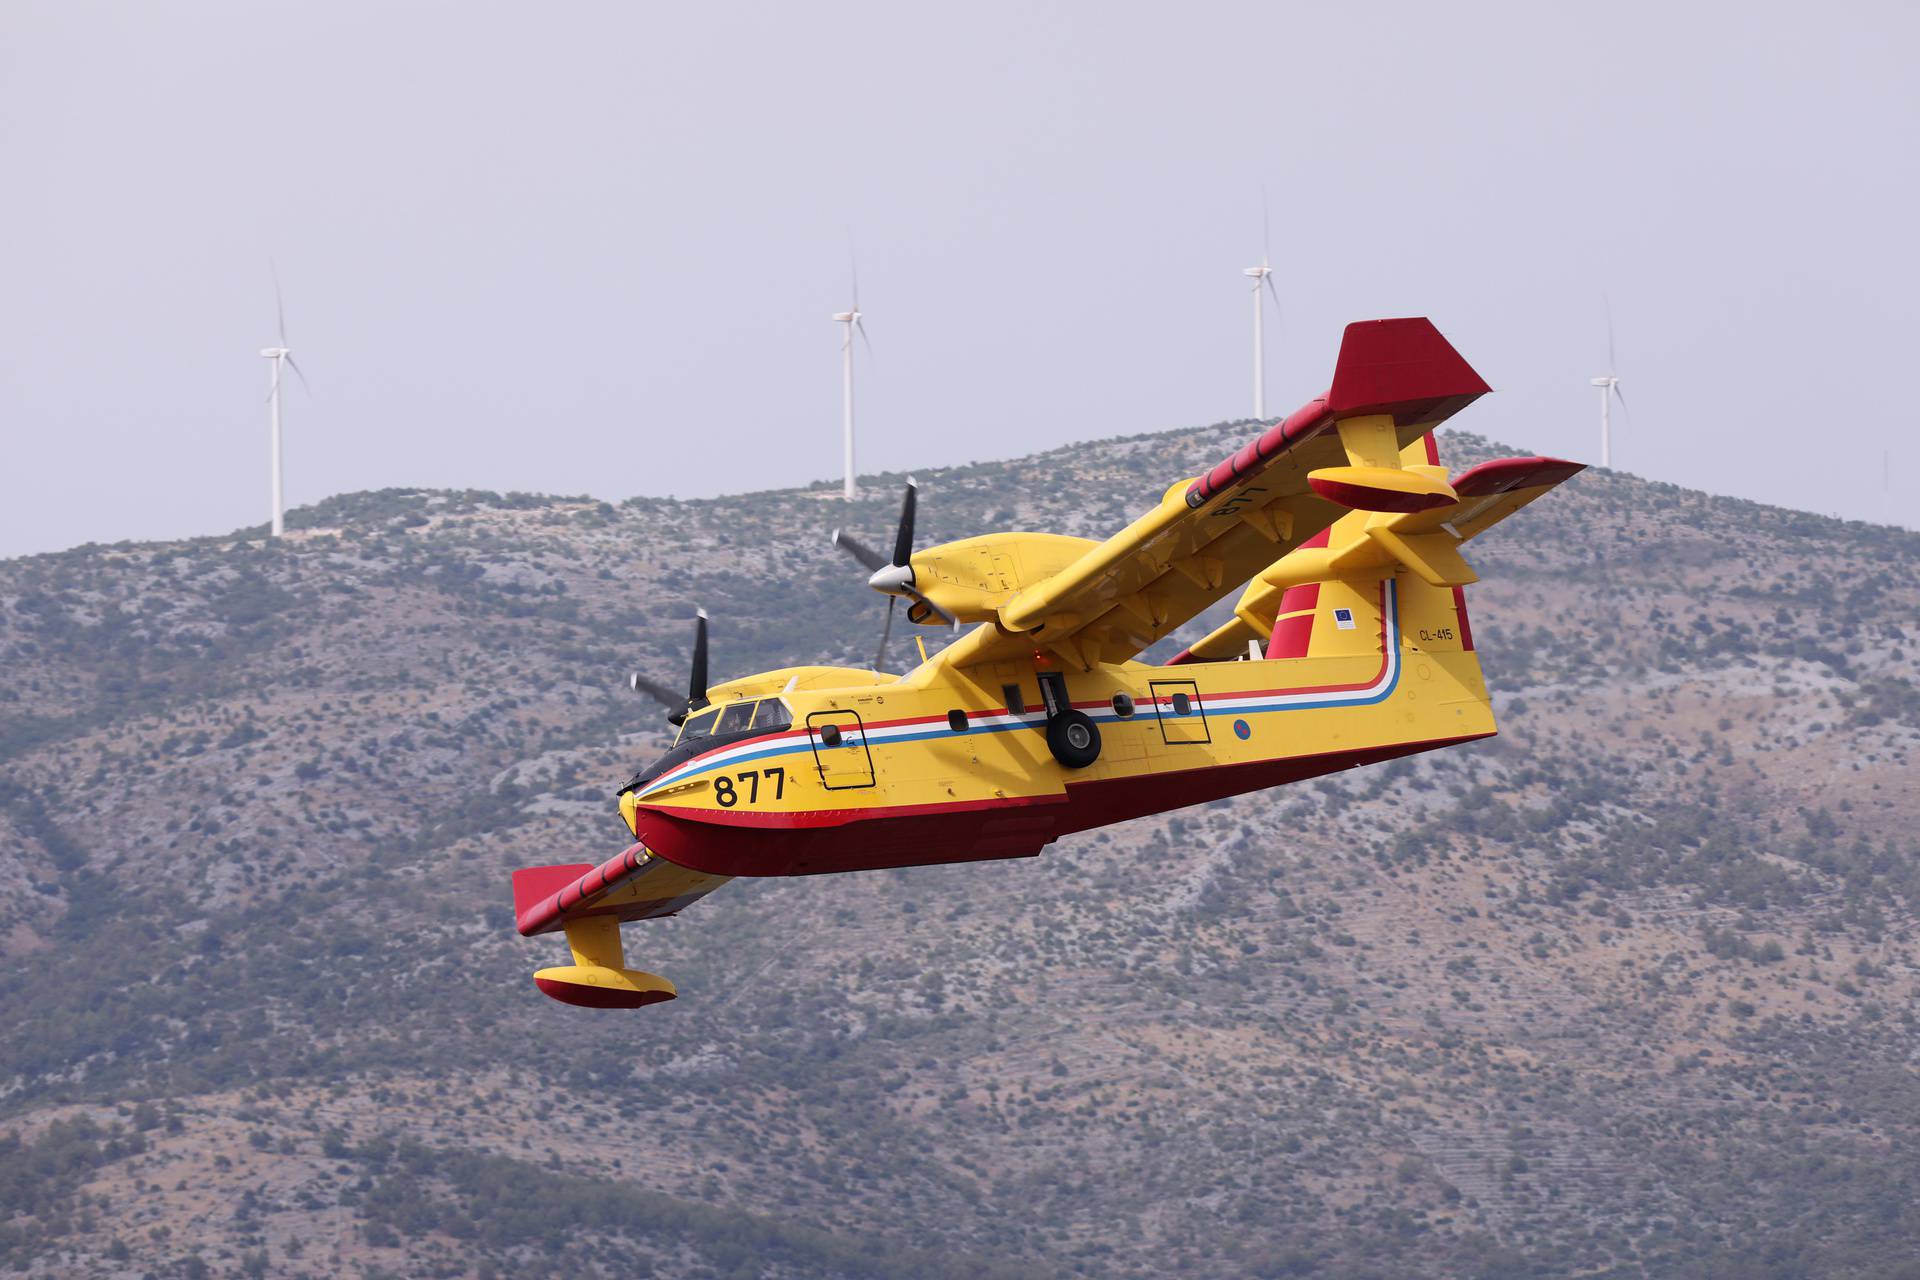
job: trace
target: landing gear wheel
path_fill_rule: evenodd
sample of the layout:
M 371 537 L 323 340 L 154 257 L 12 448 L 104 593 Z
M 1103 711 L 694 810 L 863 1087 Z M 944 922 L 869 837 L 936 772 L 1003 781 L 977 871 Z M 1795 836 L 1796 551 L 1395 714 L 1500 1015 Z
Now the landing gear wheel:
M 1052 755 L 1063 766 L 1070 769 L 1084 768 L 1095 762 L 1099 755 L 1101 746 L 1100 734 L 1096 724 L 1085 714 L 1077 710 L 1067 709 L 1049 719 L 1046 728 L 1046 739 Z

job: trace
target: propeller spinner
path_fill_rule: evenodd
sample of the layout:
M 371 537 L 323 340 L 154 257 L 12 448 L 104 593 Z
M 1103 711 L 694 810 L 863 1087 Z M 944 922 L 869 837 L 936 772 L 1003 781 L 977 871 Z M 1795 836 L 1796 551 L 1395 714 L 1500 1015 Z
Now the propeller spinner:
M 958 618 L 918 589 L 911 561 L 917 502 L 917 484 L 908 479 L 891 560 L 884 559 L 876 552 L 843 530 L 835 530 L 831 537 L 834 545 L 845 551 L 870 572 L 868 585 L 890 597 L 882 636 L 874 661 L 875 670 L 882 667 L 889 638 L 894 609 L 899 597 L 909 598 L 925 614 L 937 615 L 954 627 L 958 627 Z

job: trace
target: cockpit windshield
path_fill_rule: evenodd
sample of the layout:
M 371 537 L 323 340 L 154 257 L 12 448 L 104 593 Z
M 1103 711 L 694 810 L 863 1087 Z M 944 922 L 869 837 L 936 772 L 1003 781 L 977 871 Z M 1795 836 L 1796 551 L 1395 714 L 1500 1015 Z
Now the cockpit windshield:
M 750 728 L 757 732 L 774 732 L 790 728 L 792 723 L 791 713 L 780 698 L 765 698 L 757 701 L 745 699 L 729 703 L 722 707 L 709 709 L 687 719 L 676 740 L 676 746 L 711 736 L 722 736 L 745 732 Z
M 754 706 L 751 701 L 738 701 L 725 707 L 713 731 L 717 735 L 724 735 L 738 732 L 747 729 L 751 722 Z
M 676 740 L 676 744 L 711 735 L 720 712 L 718 709 L 687 718 Z

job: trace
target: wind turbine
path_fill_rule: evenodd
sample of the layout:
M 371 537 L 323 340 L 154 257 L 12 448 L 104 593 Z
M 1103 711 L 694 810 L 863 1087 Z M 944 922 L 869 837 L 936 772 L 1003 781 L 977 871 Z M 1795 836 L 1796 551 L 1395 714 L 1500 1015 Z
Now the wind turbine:
M 281 537 L 284 532 L 284 502 L 280 392 L 282 365 L 290 367 L 299 378 L 304 389 L 311 393 L 303 373 L 293 358 L 287 342 L 283 302 L 276 268 L 273 272 L 279 340 L 278 345 L 260 349 L 259 355 L 271 361 L 269 401 L 271 429 L 271 537 Z
M 1263 190 L 1263 259 L 1260 265 L 1244 269 L 1243 274 L 1252 278 L 1251 288 L 1253 308 L 1253 364 L 1254 416 L 1256 420 L 1265 420 L 1264 368 L 1264 308 L 1263 289 L 1272 295 L 1277 312 L 1279 307 L 1279 298 L 1271 277 L 1270 254 L 1270 223 L 1265 194 Z
M 1607 375 L 1590 379 L 1590 385 L 1600 390 L 1601 434 L 1600 466 L 1611 467 L 1611 442 L 1610 409 L 1613 400 L 1618 399 L 1624 411 L 1628 407 L 1619 386 L 1620 381 L 1615 372 L 1617 367 L 1610 302 L 1606 304 L 1609 361 Z
M 854 447 L 854 336 L 856 328 L 871 354 L 871 344 L 866 334 L 858 301 L 857 266 L 850 258 L 850 270 L 852 285 L 852 304 L 849 310 L 832 315 L 833 320 L 845 326 L 842 349 L 843 361 L 843 500 L 851 502 L 857 498 Z

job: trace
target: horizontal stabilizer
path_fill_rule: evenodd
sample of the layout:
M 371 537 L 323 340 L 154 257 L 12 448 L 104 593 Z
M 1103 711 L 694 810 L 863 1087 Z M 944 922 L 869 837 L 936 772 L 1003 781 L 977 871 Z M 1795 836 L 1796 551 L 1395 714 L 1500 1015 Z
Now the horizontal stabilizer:
M 1315 584 L 1338 583 L 1355 587 L 1404 571 L 1431 588 L 1455 589 L 1478 580 L 1459 547 L 1585 468 L 1582 464 L 1545 457 L 1515 457 L 1479 463 L 1448 483 L 1426 474 L 1444 475 L 1438 467 L 1410 461 L 1401 471 L 1371 476 L 1367 467 L 1326 468 L 1309 475 L 1361 480 L 1336 493 L 1317 483 L 1315 490 L 1351 509 L 1329 529 L 1275 562 L 1248 584 L 1232 619 L 1178 655 L 1171 663 L 1224 660 L 1245 652 L 1249 641 L 1267 640 L 1276 657 L 1310 652 L 1305 641 L 1319 614 L 1334 607 L 1331 597 L 1323 599 Z M 1452 495 L 1440 504 L 1415 509 L 1414 492 Z M 1405 498 L 1396 515 L 1391 502 Z M 1275 642 L 1281 630 L 1286 631 L 1285 644 Z
M 1442 479 L 1405 468 L 1348 466 L 1317 469 L 1308 475 L 1309 485 L 1317 495 L 1346 508 L 1374 512 L 1409 513 L 1453 506 L 1458 498 L 1455 491 Z
M 1441 587 L 1465 586 L 1477 581 L 1477 576 L 1457 550 L 1457 542 L 1443 532 L 1404 534 L 1384 526 L 1369 529 L 1369 536 L 1401 566 L 1432 586 Z

